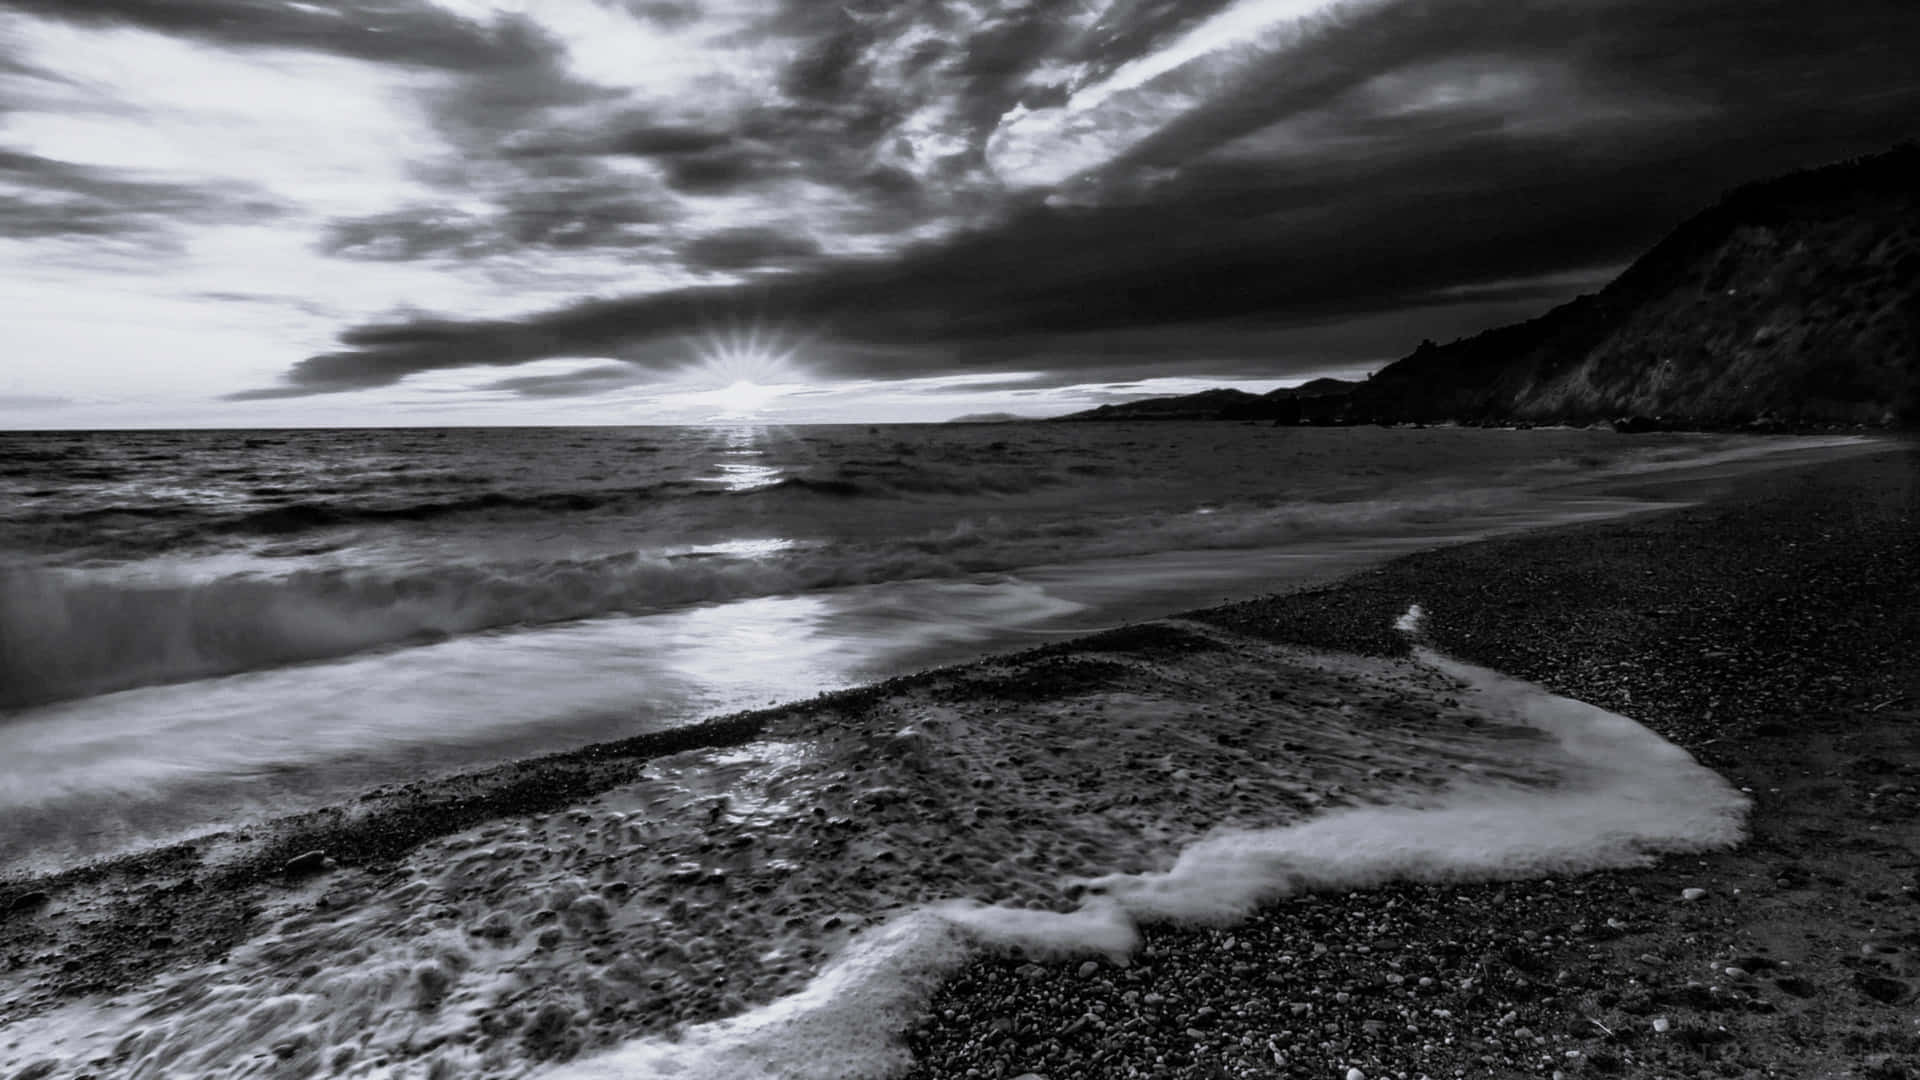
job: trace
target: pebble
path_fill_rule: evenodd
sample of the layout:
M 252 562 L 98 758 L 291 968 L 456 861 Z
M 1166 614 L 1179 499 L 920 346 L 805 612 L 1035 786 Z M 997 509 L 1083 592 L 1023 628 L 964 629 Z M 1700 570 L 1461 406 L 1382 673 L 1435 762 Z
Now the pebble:
M 515 936 L 512 922 L 504 912 L 493 911 L 481 923 L 471 929 L 471 933 L 477 936 L 498 941 L 504 941 Z
M 1344 1074 L 1344 1080 L 1367 1080 L 1365 1072 L 1357 1067 L 1349 1067 Z
M 1652 1022 L 1652 1029 L 1656 1032 L 1665 1033 L 1671 1028 L 1671 1021 L 1665 1016 L 1655 1018 Z
M 1707 893 L 1706 889 L 1695 887 L 1691 887 L 1683 890 L 1681 894 L 1681 899 L 1686 902 L 1695 902 L 1705 897 Z
M 1077 974 L 1080 979 L 1087 979 L 1093 977 L 1099 971 L 1099 964 L 1095 961 L 1090 960 L 1083 963 L 1078 969 Z
M 283 874 L 288 877 L 302 877 L 319 873 L 327 869 L 328 860 L 325 851 L 316 849 L 303 853 L 288 860 L 283 866 Z

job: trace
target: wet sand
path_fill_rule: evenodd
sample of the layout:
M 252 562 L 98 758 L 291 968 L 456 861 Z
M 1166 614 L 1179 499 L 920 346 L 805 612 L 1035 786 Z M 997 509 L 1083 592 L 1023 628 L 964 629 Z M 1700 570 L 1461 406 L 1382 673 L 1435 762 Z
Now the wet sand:
M 798 987 L 880 910 L 948 896 L 1068 908 L 1063 877 L 1152 866 L 1217 824 L 1270 825 L 1445 787 L 1454 767 L 1507 773 L 1514 784 L 1551 782 L 1539 759 L 1443 707 L 1445 688 L 1337 655 L 1403 657 L 1394 615 L 1420 602 L 1440 648 L 1642 720 L 1756 792 L 1755 842 L 1737 852 L 1549 883 L 1403 887 L 1282 901 L 1235 931 L 1148 930 L 1147 949 L 1124 971 L 988 957 L 960 970 L 910 1037 L 921 1076 L 1256 1075 L 1360 1067 L 1370 1075 L 1659 1069 L 1821 1075 L 1815 1061 L 1893 1069 L 1914 1053 L 1895 1006 L 1909 995 L 1914 793 L 1905 728 L 1916 713 L 1914 463 L 1902 454 L 1747 480 L 1712 507 L 1418 555 L 1328 589 L 1256 602 L 471 776 L 374 792 L 358 804 L 3 889 L 0 1061 L 65 1076 L 143 1061 L 204 1071 L 257 1044 L 286 1072 L 365 1071 L 415 1064 L 556 1061 L 644 1032 L 723 1015 Z M 357 1057 L 336 1061 L 343 1039 L 300 1023 L 297 1003 L 231 1024 L 232 1043 L 170 1047 L 164 1024 L 221 992 L 197 970 L 218 955 L 239 983 L 277 980 L 285 998 L 360 995 L 395 1016 Z M 71 1015 L 70 1048 L 93 1045 L 87 1027 L 149 1033 L 90 1062 L 7 1045 L 17 1020 Z M 1355 701 L 1372 724 L 1367 740 L 1353 740 Z M 1247 783 L 1250 765 L 1300 762 Z M 544 1009 L 556 981 L 576 1007 Z M 1783 1015 L 1799 1023 L 1791 1039 L 1769 1031 Z M 323 850 L 317 873 L 288 861 Z

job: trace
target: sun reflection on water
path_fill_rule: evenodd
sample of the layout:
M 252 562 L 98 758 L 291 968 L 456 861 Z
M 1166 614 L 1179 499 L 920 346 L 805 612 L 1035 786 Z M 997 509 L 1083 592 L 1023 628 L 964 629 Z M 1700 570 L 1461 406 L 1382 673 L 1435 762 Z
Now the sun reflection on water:
M 777 467 L 753 464 L 719 463 L 716 467 L 719 474 L 712 479 L 728 491 L 747 491 L 772 486 L 783 480 L 783 474 Z
M 755 425 L 714 429 L 717 444 L 716 455 L 722 459 L 714 463 L 714 474 L 704 478 L 708 482 L 718 484 L 722 490 L 730 492 L 748 491 L 773 486 L 786 478 L 786 474 L 777 466 L 754 460 L 766 458 L 767 452 L 761 445 L 765 438 L 765 430 Z
M 746 559 L 762 558 L 794 550 L 800 546 L 796 540 L 776 537 L 746 538 L 702 544 L 677 553 L 674 557 L 687 558 L 729 557 Z

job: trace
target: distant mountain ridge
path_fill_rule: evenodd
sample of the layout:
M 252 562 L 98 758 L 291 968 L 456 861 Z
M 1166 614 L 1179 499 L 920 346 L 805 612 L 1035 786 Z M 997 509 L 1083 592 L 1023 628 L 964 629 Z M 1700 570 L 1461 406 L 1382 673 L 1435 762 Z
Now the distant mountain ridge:
M 998 424 L 1024 422 L 1033 418 L 1009 412 L 986 412 L 966 414 L 954 417 L 944 422 L 951 424 Z
M 1094 409 L 1054 418 L 1069 421 L 1145 420 L 1275 420 L 1300 423 L 1308 415 L 1310 399 L 1342 399 L 1361 384 L 1332 378 L 1318 378 L 1294 387 L 1281 388 L 1259 395 L 1235 389 L 1212 389 L 1182 396 L 1146 399 L 1100 406 Z
M 1597 294 L 1582 296 L 1537 318 L 1443 345 L 1430 342 L 1342 394 L 1310 404 L 1300 419 L 1321 422 L 1586 422 L 1620 419 L 1637 426 L 1726 427 L 1758 423 L 1920 427 L 1920 145 L 1904 144 L 1895 150 L 1745 185 L 1678 227 Z M 1195 419 L 1209 402 L 1223 405 L 1215 419 L 1237 419 L 1246 402 L 1202 395 L 1130 403 L 1073 415 L 1072 419 L 1133 419 L 1176 412 Z

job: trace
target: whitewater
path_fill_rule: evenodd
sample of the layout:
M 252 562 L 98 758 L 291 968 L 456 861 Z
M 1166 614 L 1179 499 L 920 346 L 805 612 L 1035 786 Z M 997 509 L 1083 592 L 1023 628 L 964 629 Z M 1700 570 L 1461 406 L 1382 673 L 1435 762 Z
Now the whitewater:
M 1111 637 L 1076 650 L 959 668 L 897 688 L 865 709 L 788 716 L 747 747 L 691 752 L 656 761 L 641 779 L 565 811 L 464 830 L 422 846 L 395 868 L 338 871 L 261 894 L 255 933 L 225 956 L 9 1024 L 0 1063 L 38 1077 L 275 1076 L 885 1078 L 910 1064 L 902 1036 L 942 979 L 984 949 L 1128 965 L 1143 922 L 1232 924 L 1262 903 L 1305 890 L 1355 890 L 1397 880 L 1463 881 L 1574 873 L 1729 845 L 1741 838 L 1747 799 L 1685 753 L 1632 721 L 1418 647 L 1408 660 L 1379 660 L 1285 648 L 1198 623 L 1163 623 L 1145 635 Z M 1418 636 L 1417 609 L 1401 625 Z
M 1231 424 L 1017 424 L 1013 425 L 192 432 L 0 433 L 0 875 L 33 872 L 339 801 L 366 789 L 661 728 L 1239 596 L 1325 579 L 1409 550 L 1508 530 L 1643 511 L 1684 497 L 1653 486 L 1665 477 L 1703 478 L 1870 448 L 1868 439 L 1682 435 L 1624 438 L 1610 432 L 1287 428 Z

